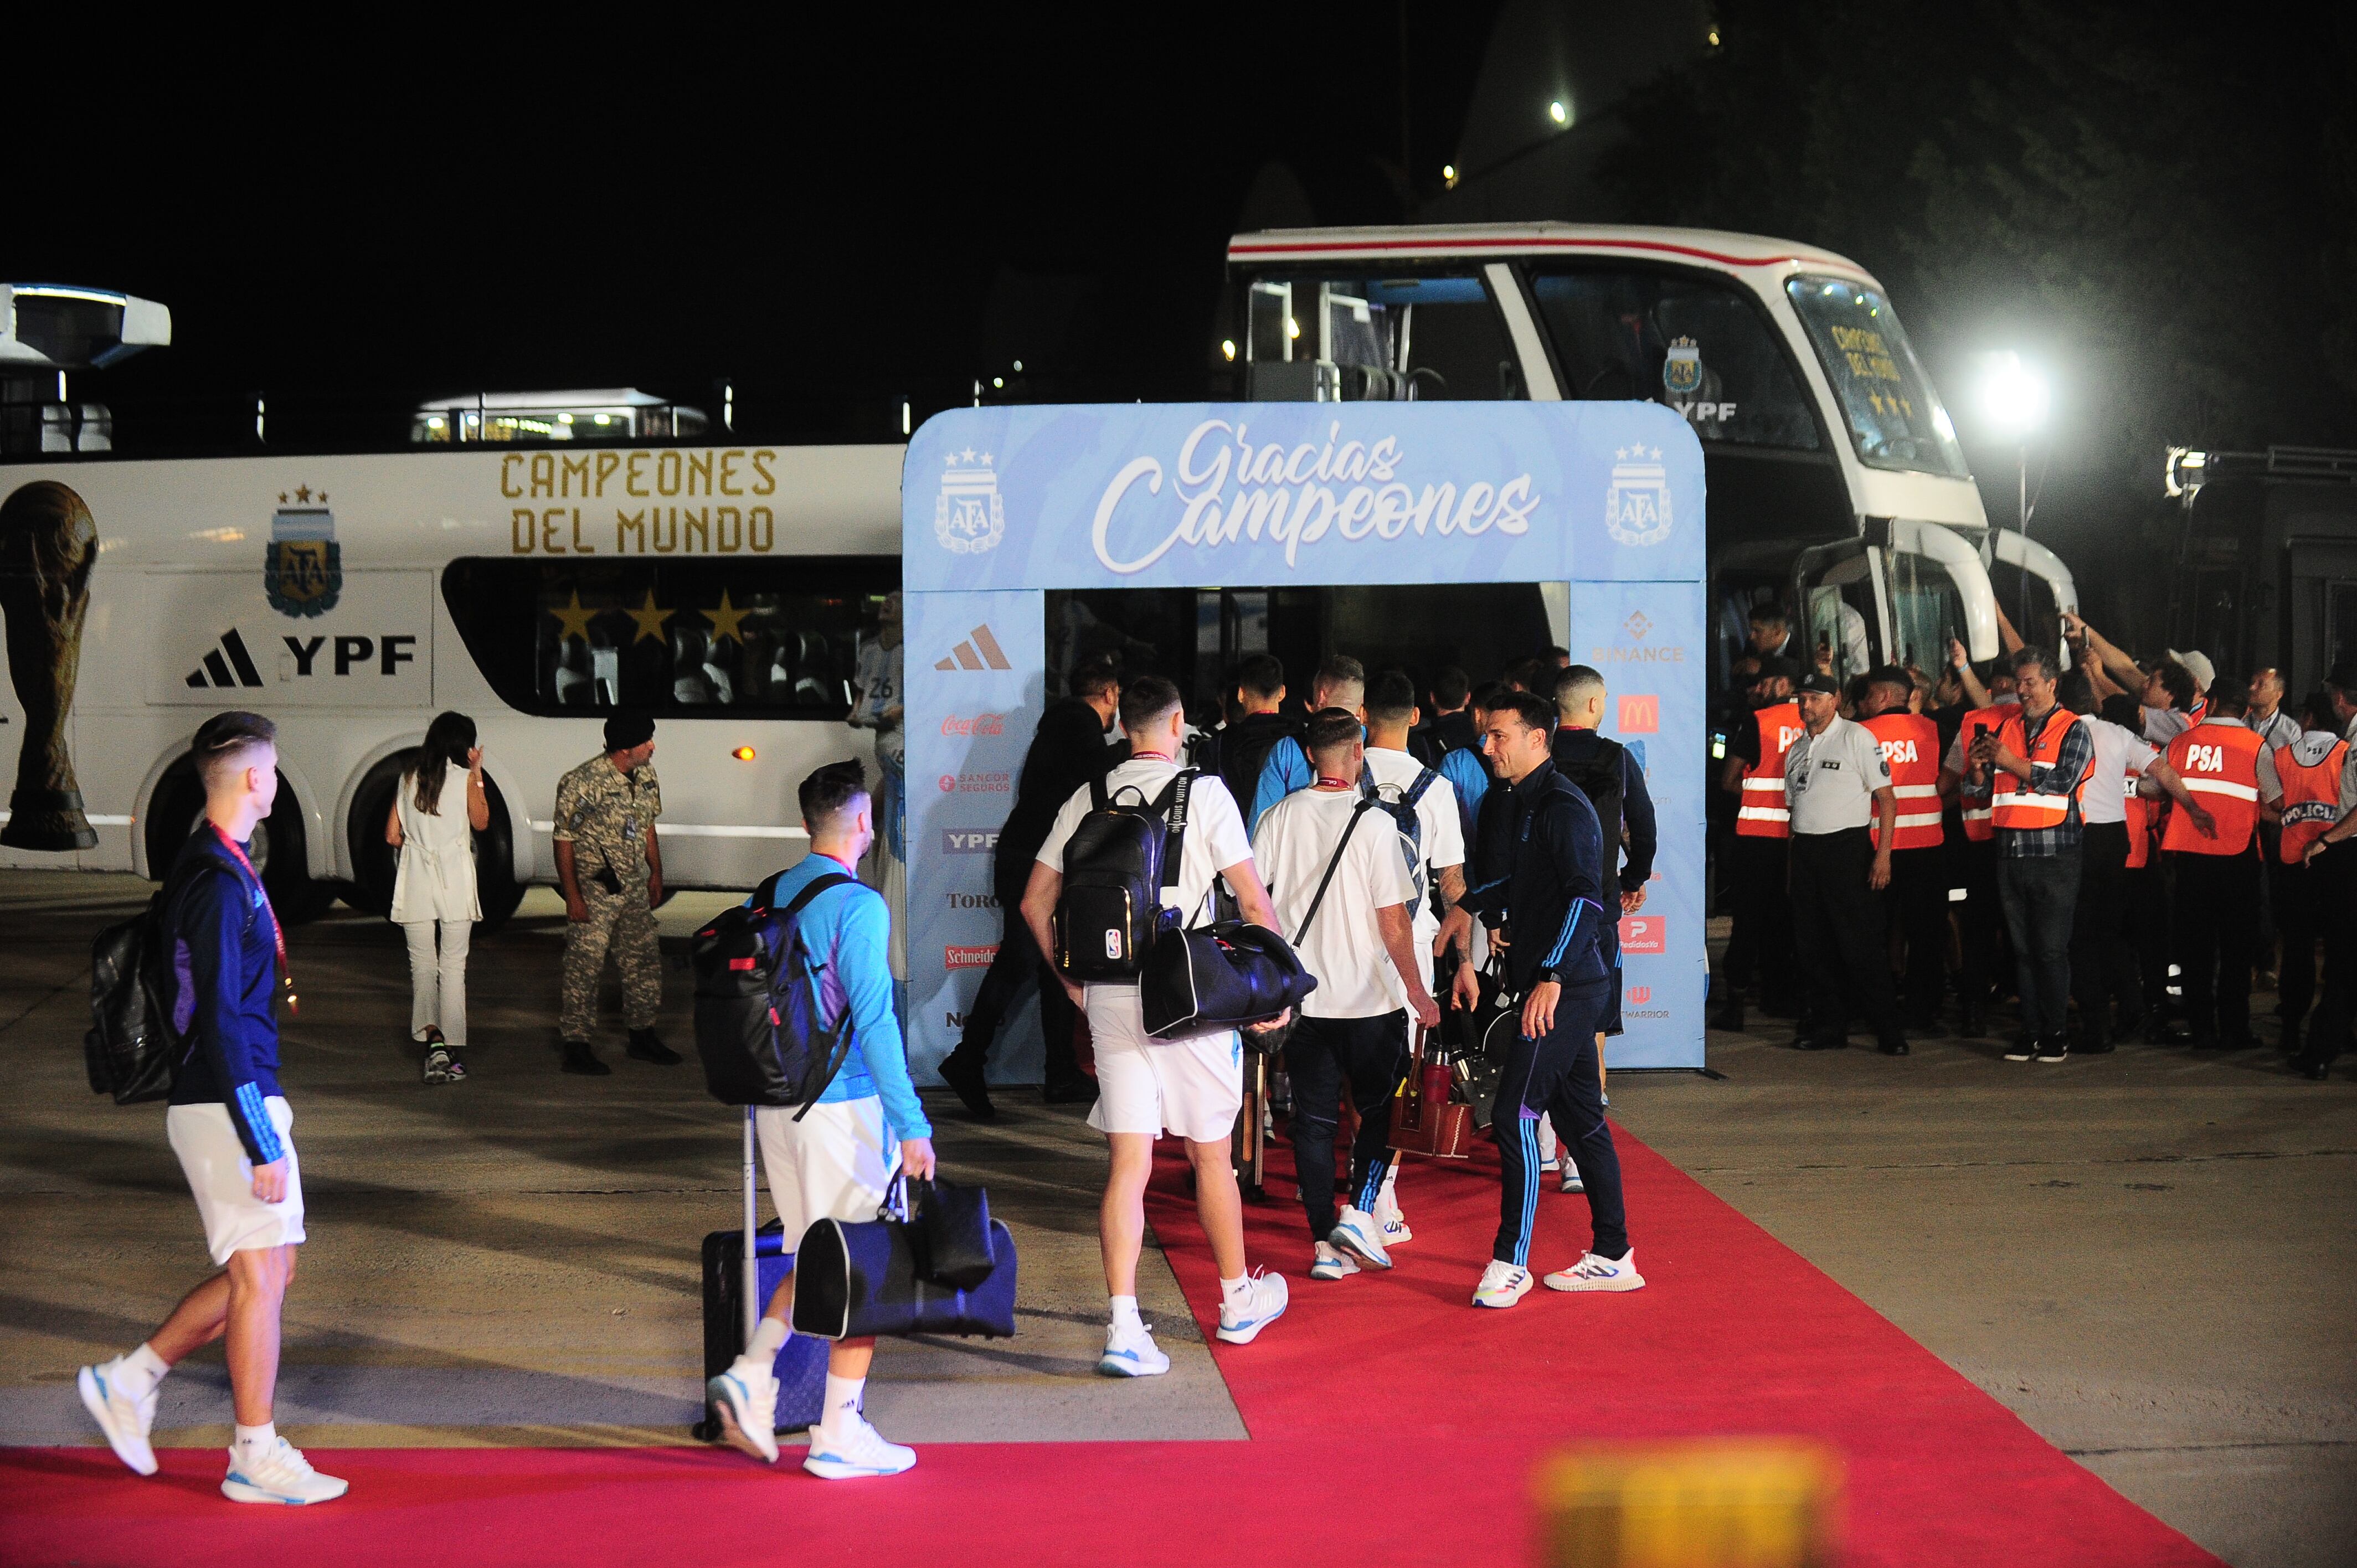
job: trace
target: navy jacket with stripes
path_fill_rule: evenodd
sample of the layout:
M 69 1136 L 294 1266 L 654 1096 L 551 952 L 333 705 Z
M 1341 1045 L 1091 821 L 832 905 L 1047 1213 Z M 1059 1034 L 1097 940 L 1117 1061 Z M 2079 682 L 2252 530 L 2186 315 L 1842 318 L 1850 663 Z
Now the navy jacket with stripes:
M 1545 978 L 1577 986 L 1609 981 L 1618 944 L 1602 900 L 1602 836 L 1598 815 L 1585 794 L 1549 761 L 1512 786 L 1492 788 L 1482 798 L 1476 836 L 1474 873 L 1464 901 L 1469 911 L 1492 928 L 1509 927 L 1508 973 L 1512 988 L 1521 993 Z

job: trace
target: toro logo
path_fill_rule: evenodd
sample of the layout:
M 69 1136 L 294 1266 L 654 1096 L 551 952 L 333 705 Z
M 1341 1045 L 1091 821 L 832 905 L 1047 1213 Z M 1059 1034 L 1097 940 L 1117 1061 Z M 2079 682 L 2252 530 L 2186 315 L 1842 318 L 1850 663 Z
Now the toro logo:
M 997 950 L 996 944 L 977 946 L 947 945 L 944 950 L 944 964 L 947 969 L 953 970 L 990 967 Z
M 942 853 L 945 854 L 987 854 L 995 852 L 999 833 L 997 830 L 974 830 L 945 829 L 941 832 Z
M 1624 735 L 1655 734 L 1659 731 L 1660 709 L 1658 694 L 1625 694 L 1619 699 L 1617 728 Z
M 1012 777 L 1008 772 L 973 772 L 941 775 L 938 781 L 939 789 L 944 793 L 1009 793 L 1012 788 Z
M 1004 715 L 997 714 L 979 714 L 968 719 L 953 715 L 943 718 L 941 729 L 942 736 L 996 736 L 1004 734 Z
M 1663 953 L 1666 950 L 1666 927 L 1664 921 L 1657 918 L 1641 916 L 1625 916 L 1618 924 L 1621 950 L 1624 954 Z
M 997 907 L 997 901 L 994 895 L 984 893 L 951 892 L 946 895 L 947 908 L 953 910 L 994 908 Z

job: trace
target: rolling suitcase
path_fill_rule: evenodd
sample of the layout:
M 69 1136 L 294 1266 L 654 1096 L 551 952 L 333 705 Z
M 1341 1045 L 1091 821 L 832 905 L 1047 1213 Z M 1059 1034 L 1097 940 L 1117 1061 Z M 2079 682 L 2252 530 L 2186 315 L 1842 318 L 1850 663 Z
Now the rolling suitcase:
M 726 1370 L 748 1340 L 770 1294 L 793 1263 L 778 1219 L 756 1229 L 758 1163 L 752 1107 L 744 1111 L 744 1218 L 740 1229 L 707 1233 L 701 1247 L 705 1379 Z M 829 1342 L 804 1335 L 790 1335 L 772 1369 L 780 1383 L 774 1424 L 779 1433 L 796 1433 L 817 1423 L 823 1413 Z M 722 1428 L 708 1403 L 702 1419 L 690 1431 L 701 1441 L 718 1441 Z M 750 1250 L 744 1244 L 748 1234 L 754 1239 Z

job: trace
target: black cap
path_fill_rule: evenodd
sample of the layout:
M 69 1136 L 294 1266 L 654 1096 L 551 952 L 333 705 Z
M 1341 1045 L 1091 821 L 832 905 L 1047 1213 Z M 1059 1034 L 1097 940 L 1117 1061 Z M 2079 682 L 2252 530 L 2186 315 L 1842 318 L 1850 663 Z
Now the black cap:
M 1794 683 L 1794 693 L 1812 693 L 1838 697 L 1842 692 L 1842 686 L 1831 674 L 1821 671 L 1811 671 Z
M 631 749 L 652 739 L 656 727 L 651 716 L 641 712 L 619 712 L 608 717 L 604 725 L 605 747 L 610 753 Z

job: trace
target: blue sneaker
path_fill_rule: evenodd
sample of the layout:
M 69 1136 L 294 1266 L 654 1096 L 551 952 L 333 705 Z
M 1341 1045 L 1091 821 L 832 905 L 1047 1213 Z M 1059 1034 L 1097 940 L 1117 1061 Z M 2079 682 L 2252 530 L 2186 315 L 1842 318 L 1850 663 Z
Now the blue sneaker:
M 1097 1372 L 1103 1376 L 1131 1378 L 1155 1376 L 1168 1372 L 1169 1359 L 1155 1344 L 1150 1329 L 1143 1326 L 1129 1329 L 1116 1323 L 1109 1326 L 1106 1347 L 1096 1366 Z
M 1222 1303 L 1217 1337 L 1223 1341 L 1237 1344 L 1250 1343 L 1261 1330 L 1285 1313 L 1290 1294 L 1285 1277 L 1257 1271 L 1250 1276 L 1243 1292 Z
M 1355 1254 L 1364 1264 L 1379 1269 L 1390 1269 L 1393 1265 L 1381 1239 L 1381 1227 L 1371 1215 L 1354 1208 L 1345 1208 L 1328 1239 L 1333 1245 Z

